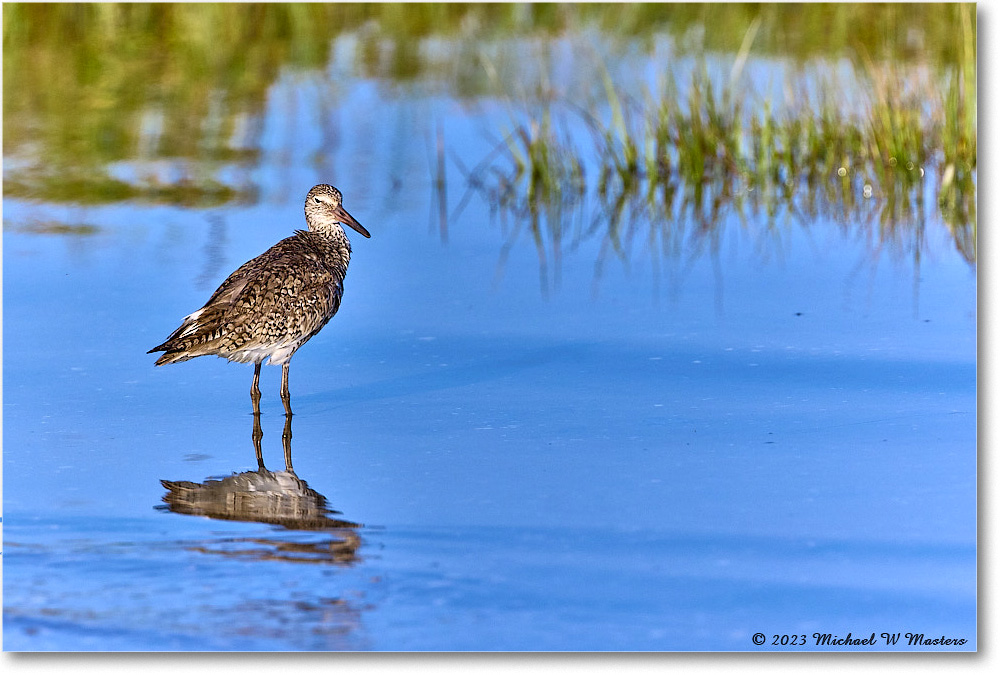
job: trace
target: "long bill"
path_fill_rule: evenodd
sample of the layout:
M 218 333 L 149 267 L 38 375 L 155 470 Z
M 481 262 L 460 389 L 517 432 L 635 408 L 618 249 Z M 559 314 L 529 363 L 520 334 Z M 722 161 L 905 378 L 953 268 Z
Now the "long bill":
M 370 233 L 341 206 L 337 206 L 334 211 L 334 214 L 338 220 L 340 222 L 349 226 L 367 238 L 371 237 Z

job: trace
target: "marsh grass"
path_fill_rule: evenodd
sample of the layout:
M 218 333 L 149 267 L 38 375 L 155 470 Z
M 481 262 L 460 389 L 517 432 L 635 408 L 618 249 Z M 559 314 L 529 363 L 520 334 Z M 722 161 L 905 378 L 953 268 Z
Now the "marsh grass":
M 688 73 L 665 73 L 658 89 L 632 98 L 616 85 L 602 62 L 596 64 L 604 99 L 585 108 L 572 101 L 548 101 L 540 118 L 530 116 L 518 129 L 519 148 L 513 165 L 494 162 L 473 180 L 480 188 L 491 185 L 485 173 L 493 177 L 493 203 L 507 206 L 514 217 L 528 217 L 535 231 L 541 222 L 561 231 L 569 210 L 584 208 L 581 202 L 568 206 L 557 184 L 566 179 L 565 158 L 589 171 L 574 171 L 573 195 L 590 195 L 598 202 L 590 226 L 578 229 L 576 237 L 601 235 L 604 242 L 594 271 L 597 280 L 609 254 L 628 264 L 630 246 L 645 228 L 647 245 L 669 255 L 715 248 L 726 214 L 733 214 L 744 223 L 764 222 L 762 236 L 776 236 L 775 222 L 788 219 L 804 227 L 822 215 L 856 230 L 874 252 L 888 250 L 920 256 L 929 200 L 951 232 L 957 249 L 971 265 L 976 262 L 976 140 L 975 35 L 968 6 L 957 6 L 963 31 L 958 65 L 938 69 L 905 67 L 874 58 L 859 44 L 855 77 L 864 103 L 860 108 L 843 109 L 836 83 L 821 83 L 815 96 L 789 84 L 791 104 L 760 97 L 740 84 L 740 75 L 759 23 L 749 26 L 727 80 L 712 79 L 702 59 Z M 553 115 L 576 116 L 590 132 L 590 146 L 581 148 L 547 132 Z M 536 231 L 536 246 L 547 240 Z
M 497 169 L 492 162 L 483 163 L 469 175 L 470 183 L 491 195 L 490 205 L 495 214 L 499 213 L 503 222 L 506 241 L 501 250 L 497 273 L 501 274 L 506 260 L 525 223 L 539 254 L 540 281 L 543 294 L 548 292 L 549 276 L 548 249 L 553 250 L 555 275 L 554 282 L 558 286 L 558 271 L 565 226 L 562 215 L 585 196 L 586 183 L 582 159 L 567 135 L 559 130 L 547 96 L 538 108 L 539 116 L 520 120 L 512 113 L 510 130 L 498 145 L 494 155 L 505 158 L 514 169 L 508 175 Z M 483 179 L 484 170 L 490 175 Z
M 893 242 L 917 230 L 926 214 L 942 218 L 969 263 L 976 260 L 976 18 L 974 4 L 926 5 L 572 4 L 53 4 L 9 3 L 3 11 L 5 195 L 61 203 L 110 203 L 133 200 L 204 206 L 255 199 L 253 184 L 230 185 L 222 180 L 226 167 L 250 168 L 260 161 L 262 119 L 270 89 L 282 72 L 329 68 L 334 41 L 352 35 L 350 58 L 335 67 L 407 87 L 415 82 L 463 101 L 480 97 L 511 100 L 508 122 L 488 159 L 465 174 L 469 185 L 487 196 L 510 236 L 528 226 L 544 261 L 581 237 L 606 236 L 605 252 L 625 259 L 630 245 L 643 239 L 676 254 L 685 235 L 703 247 L 728 212 L 748 222 L 758 214 L 807 222 L 819 214 L 871 225 Z M 646 56 L 665 35 L 679 55 L 734 54 L 728 79 L 710 78 L 703 64 L 689 71 L 666 72 L 653 90 L 627 94 L 598 57 L 573 72 L 587 85 L 595 83 L 601 101 L 568 100 L 547 80 L 522 92 L 529 59 L 514 51 L 528 39 L 547 48 L 568 36 L 630 45 Z M 868 99 L 864 111 L 841 111 L 835 82 L 816 95 L 795 91 L 796 106 L 748 93 L 740 77 L 751 55 L 788 59 L 795 63 L 851 58 Z M 444 149 L 438 147 L 432 169 L 434 188 L 444 193 Z M 504 60 L 490 77 L 482 45 Z M 584 214 L 580 205 L 593 198 L 598 208 Z M 445 234 L 447 216 L 441 209 L 437 217 Z M 582 120 L 586 135 L 571 136 Z M 173 172 L 155 171 L 166 162 Z

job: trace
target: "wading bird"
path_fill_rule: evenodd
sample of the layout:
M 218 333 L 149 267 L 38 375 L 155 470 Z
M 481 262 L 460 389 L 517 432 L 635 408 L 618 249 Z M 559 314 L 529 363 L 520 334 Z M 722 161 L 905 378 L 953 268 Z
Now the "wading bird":
M 147 353 L 164 352 L 156 361 L 157 366 L 183 361 L 199 356 L 214 355 L 242 363 L 254 363 L 251 397 L 255 413 L 259 413 L 259 378 L 262 361 L 282 366 L 281 397 L 287 414 L 292 415 L 288 383 L 289 361 L 297 349 L 320 331 L 339 309 L 343 292 L 343 283 L 350 259 L 351 245 L 340 223 L 346 224 L 369 239 L 370 233 L 344 209 L 340 190 L 321 183 L 309 190 L 305 203 L 305 218 L 309 229 L 297 231 L 262 254 L 244 264 L 227 278 L 202 308 L 187 316 L 179 327 L 162 343 Z

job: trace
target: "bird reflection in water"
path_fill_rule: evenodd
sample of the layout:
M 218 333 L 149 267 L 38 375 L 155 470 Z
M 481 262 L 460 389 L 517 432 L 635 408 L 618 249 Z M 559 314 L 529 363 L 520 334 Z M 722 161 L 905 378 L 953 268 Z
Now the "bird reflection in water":
M 333 517 L 341 513 L 328 508 L 327 499 L 294 473 L 291 454 L 291 415 L 286 415 L 282 439 L 284 451 L 285 471 L 270 471 L 264 465 L 261 443 L 263 436 L 259 413 L 255 413 L 252 436 L 258 466 L 257 470 L 233 474 L 221 479 L 209 478 L 202 482 L 160 480 L 167 491 L 159 508 L 180 514 L 204 516 L 215 519 L 265 523 L 296 531 L 335 533 L 333 537 L 312 535 L 301 541 L 288 536 L 229 538 L 208 546 L 196 546 L 191 548 L 207 553 L 244 558 L 327 564 L 350 564 L 358 560 L 357 551 L 362 541 L 356 530 L 363 525 Z

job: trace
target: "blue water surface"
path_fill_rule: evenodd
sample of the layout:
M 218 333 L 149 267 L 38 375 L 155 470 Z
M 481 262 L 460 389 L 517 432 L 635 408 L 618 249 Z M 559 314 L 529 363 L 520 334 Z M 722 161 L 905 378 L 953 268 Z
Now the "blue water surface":
M 883 643 L 838 649 L 976 649 L 976 271 L 958 254 L 944 225 L 929 221 L 921 254 L 883 247 L 829 219 L 749 224 L 726 213 L 715 253 L 668 255 L 639 237 L 625 256 L 602 257 L 602 237 L 571 238 L 540 253 L 528 231 L 514 237 L 478 192 L 441 233 L 428 160 L 428 118 L 439 121 L 470 167 L 491 148 L 482 131 L 499 123 L 489 105 L 470 111 L 433 96 L 397 97 L 364 78 L 338 84 L 347 102 L 334 108 L 340 134 L 332 145 L 310 120 L 330 112 L 312 99 L 323 78 L 289 75 L 275 85 L 268 107 L 254 203 L 201 209 L 131 203 L 84 207 L 5 199 L 3 251 L 4 649 L 23 650 L 781 650 L 774 635 L 807 635 L 803 649 L 819 649 L 813 635 L 921 634 L 967 641 L 944 647 Z M 248 394 L 252 369 L 209 357 L 158 369 L 146 351 L 163 340 L 236 267 L 302 225 L 302 199 L 319 182 L 335 183 L 372 240 L 355 237 L 342 310 L 291 362 L 294 473 L 358 528 L 311 530 L 186 515 L 163 509 L 164 480 L 199 482 L 257 469 Z M 263 461 L 272 472 L 284 468 L 278 369 L 263 369 Z M 25 226 L 42 221 L 92 225 L 92 235 L 52 235 Z M 460 174 L 450 165 L 449 213 L 464 197 Z

